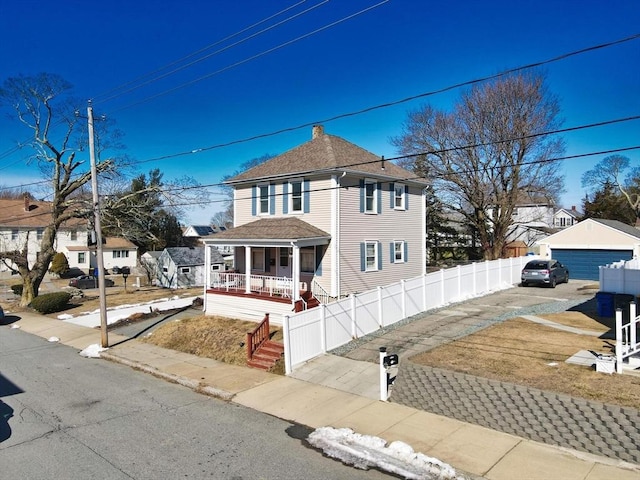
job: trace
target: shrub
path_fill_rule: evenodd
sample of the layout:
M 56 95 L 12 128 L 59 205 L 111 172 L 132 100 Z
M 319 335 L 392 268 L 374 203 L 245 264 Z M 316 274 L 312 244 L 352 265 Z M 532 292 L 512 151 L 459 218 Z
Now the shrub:
M 63 252 L 58 252 L 53 257 L 49 271 L 54 274 L 62 275 L 66 273 L 69 269 L 69 264 L 66 256 Z
M 14 294 L 20 296 L 22 295 L 23 288 L 23 284 L 15 284 L 10 287 Z
M 31 307 L 43 314 L 58 312 L 64 309 L 67 305 L 71 297 L 71 294 L 67 292 L 56 292 L 52 293 L 41 295 L 33 299 L 31 303 Z

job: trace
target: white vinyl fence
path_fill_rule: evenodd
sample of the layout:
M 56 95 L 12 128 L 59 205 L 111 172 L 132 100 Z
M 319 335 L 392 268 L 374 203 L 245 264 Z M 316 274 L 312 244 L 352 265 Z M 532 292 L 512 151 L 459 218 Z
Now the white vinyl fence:
M 475 263 L 443 270 L 350 296 L 344 299 L 301 312 L 283 317 L 286 373 L 291 373 L 296 366 L 351 341 L 419 313 L 510 287 L 520 281 L 520 274 L 524 265 L 534 257 L 528 256 Z
M 631 260 L 616 262 L 599 268 L 599 275 L 600 291 L 607 292 L 626 294 L 640 295 L 640 259 L 635 259 Z

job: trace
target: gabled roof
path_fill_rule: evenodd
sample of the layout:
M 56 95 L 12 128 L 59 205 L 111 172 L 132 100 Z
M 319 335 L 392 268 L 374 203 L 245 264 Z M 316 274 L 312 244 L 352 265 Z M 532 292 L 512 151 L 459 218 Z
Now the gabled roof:
M 214 233 L 214 229 L 210 226 L 206 225 L 192 225 L 191 227 L 198 235 L 199 236 L 206 236 L 211 234 Z
M 263 179 L 268 179 L 306 175 L 314 173 L 345 172 L 368 175 L 376 178 L 397 180 L 424 185 L 427 181 L 416 179 L 413 173 L 388 161 L 382 161 L 381 157 L 374 154 L 356 145 L 336 136 L 325 134 L 321 126 L 314 126 L 313 139 L 299 146 L 250 169 L 230 179 L 226 183 L 232 184 L 248 182 Z
M 292 217 L 283 217 L 281 218 L 263 218 L 222 232 L 209 237 L 204 240 L 266 240 L 293 241 L 307 239 L 329 239 L 330 235 L 324 231 L 298 218 Z
M 632 226 L 616 220 L 598 219 L 593 218 L 592 220 L 594 221 L 615 229 L 627 234 L 635 237 L 640 239 L 640 229 L 636 228 Z
M 574 208 L 570 209 L 564 208 L 560 208 L 554 212 L 554 216 L 559 214 L 560 212 L 565 213 L 570 216 L 577 219 L 578 218 L 582 216 L 581 212 L 578 211 Z
M 36 201 L 28 199 L 0 199 L 0 227 L 31 228 L 46 228 L 51 222 L 52 203 L 44 201 Z M 86 220 L 78 218 L 69 220 L 62 225 L 62 228 L 76 228 L 86 225 Z

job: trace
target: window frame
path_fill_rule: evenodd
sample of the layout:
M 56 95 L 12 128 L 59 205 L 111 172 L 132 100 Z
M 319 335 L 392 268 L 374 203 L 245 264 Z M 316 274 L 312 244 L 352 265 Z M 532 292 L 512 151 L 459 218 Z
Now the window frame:
M 394 210 L 406 210 L 406 188 L 404 184 L 400 183 L 394 183 L 394 188 L 393 192 L 394 198 Z M 400 195 L 397 194 L 400 192 Z
M 255 247 L 251 249 L 251 271 L 266 272 L 265 255 L 265 247 Z M 260 254 L 261 258 L 261 266 L 256 267 L 256 263 L 254 260 L 256 255 Z
M 379 271 L 379 254 L 380 256 L 379 247 L 379 242 L 376 240 L 364 240 L 364 257 L 365 272 Z M 369 247 L 373 245 L 373 256 L 371 257 L 373 260 L 373 265 L 374 266 L 370 267 L 369 262 L 370 255 L 369 254 Z
M 258 183 L 257 186 L 257 205 L 258 203 L 257 214 L 260 215 L 270 215 L 271 209 L 271 203 L 272 201 L 270 193 L 270 183 Z M 266 198 L 263 198 L 263 188 L 266 193 Z M 263 212 L 263 204 L 267 208 Z
M 316 271 L 316 246 L 310 246 L 306 247 L 300 247 L 300 269 L 301 273 L 314 274 Z M 305 269 L 305 261 L 303 261 L 303 254 L 305 258 L 307 263 L 311 266 L 310 269 Z M 310 261 L 307 257 L 310 257 Z
M 71 230 L 70 233 L 70 240 L 73 241 L 77 241 L 78 237 L 78 233 L 77 230 Z
M 182 266 L 181 268 L 180 266 L 179 273 L 182 274 L 187 274 L 191 273 L 191 267 L 189 266 Z
M 19 229 L 12 229 L 11 234 L 11 239 L 14 240 L 18 240 L 19 238 Z
M 36 238 L 38 241 L 42 240 L 43 236 L 44 230 L 43 228 L 37 228 L 36 231 Z
M 365 179 L 363 189 L 364 187 L 364 214 L 378 214 L 377 196 L 378 182 L 374 180 L 370 179 Z M 371 208 L 369 208 L 369 200 L 371 203 Z M 371 192 L 369 192 L 369 188 L 371 188 Z M 368 194 L 371 193 L 371 195 Z
M 304 200 L 304 179 L 293 179 L 288 182 L 289 183 L 288 202 L 289 203 L 288 208 L 289 213 L 299 214 L 303 213 L 305 209 Z M 299 185 L 300 190 L 299 195 L 294 193 L 294 185 Z M 295 209 L 294 206 L 295 201 L 299 199 L 299 209 Z
M 78 254 L 77 261 L 79 265 L 82 265 L 86 263 L 86 252 L 78 252 Z
M 406 263 L 405 254 L 405 247 L 406 241 L 402 240 L 393 240 L 393 263 Z M 400 254 L 400 258 L 398 258 L 398 254 Z M 400 248 L 398 251 L 398 246 Z

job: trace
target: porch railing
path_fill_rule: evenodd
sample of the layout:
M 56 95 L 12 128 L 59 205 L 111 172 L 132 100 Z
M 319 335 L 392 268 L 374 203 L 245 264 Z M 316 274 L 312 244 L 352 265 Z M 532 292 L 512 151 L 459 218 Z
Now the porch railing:
M 311 291 L 313 295 L 320 303 L 325 305 L 338 300 L 338 298 L 330 295 L 314 278 L 311 283 Z
M 269 313 L 266 313 L 264 318 L 262 322 L 251 332 L 247 332 L 247 337 L 246 341 L 247 345 L 247 360 L 251 360 L 253 356 L 260 346 L 266 342 L 269 338 L 270 334 Z
M 275 296 L 286 298 L 292 298 L 293 294 L 293 279 L 288 277 L 281 277 L 258 275 L 249 275 L 249 289 L 251 293 L 262 295 Z M 229 292 L 247 292 L 246 275 L 242 273 L 212 272 L 210 282 L 209 288 Z M 300 290 L 306 289 L 306 282 L 300 282 Z

